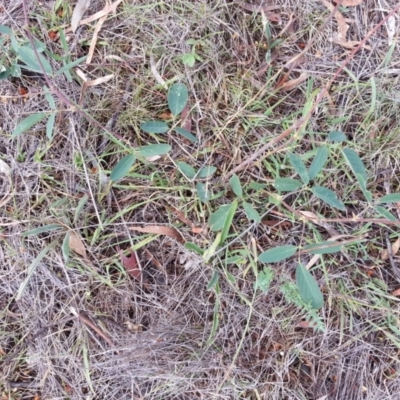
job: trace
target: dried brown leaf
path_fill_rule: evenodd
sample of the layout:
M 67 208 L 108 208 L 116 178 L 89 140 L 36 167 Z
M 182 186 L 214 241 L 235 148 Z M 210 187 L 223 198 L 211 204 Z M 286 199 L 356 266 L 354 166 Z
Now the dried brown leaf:
M 92 60 L 97 42 L 98 34 L 100 31 L 103 24 L 107 18 L 107 15 L 105 15 L 99 19 L 94 30 L 93 35 L 90 46 L 87 59 L 86 60 L 86 64 L 90 64 Z
M 284 83 L 280 86 L 280 90 L 287 91 L 294 89 L 307 79 L 308 79 L 309 75 L 307 72 L 302 72 L 299 77 L 295 79 L 293 79 Z
M 110 74 L 103 77 L 97 78 L 93 80 L 89 81 L 86 82 L 86 86 L 90 87 L 105 83 L 112 79 L 114 76 L 114 74 Z
M 349 29 L 349 25 L 346 23 L 345 19 L 341 13 L 337 10 L 334 15 L 334 17 L 336 20 L 338 24 L 338 26 L 337 39 L 342 40 L 340 41 L 346 42 L 346 38 L 348 29 Z M 321 0 L 324 5 L 332 12 L 335 10 L 335 6 L 326 0 Z
M 182 128 L 189 132 L 191 132 L 192 126 L 192 119 L 190 115 L 189 116 L 190 110 L 190 106 L 188 105 L 186 105 L 181 114 Z
M 392 245 L 391 247 L 391 251 L 393 256 L 397 254 L 400 248 L 400 236 Z M 384 249 L 381 253 L 381 260 L 388 260 L 389 258 L 389 253 L 388 249 Z
M 118 252 L 120 256 L 121 262 L 124 267 L 130 275 L 139 281 L 141 281 L 142 274 L 141 271 L 136 252 L 131 249 L 129 249 L 130 255 L 130 257 L 125 256 L 122 250 L 119 249 Z
M 130 226 L 129 229 L 132 230 L 140 232 L 158 234 L 167 236 L 178 241 L 179 243 L 184 244 L 185 240 L 181 234 L 174 228 L 169 227 L 162 225 L 150 225 L 145 227 L 137 226 Z
M 72 250 L 76 253 L 84 257 L 85 258 L 87 258 L 87 255 L 85 246 L 82 240 L 79 235 L 72 231 L 69 234 L 69 246 L 70 250 Z
M 395 290 L 390 294 L 393 296 L 400 296 L 400 288 Z

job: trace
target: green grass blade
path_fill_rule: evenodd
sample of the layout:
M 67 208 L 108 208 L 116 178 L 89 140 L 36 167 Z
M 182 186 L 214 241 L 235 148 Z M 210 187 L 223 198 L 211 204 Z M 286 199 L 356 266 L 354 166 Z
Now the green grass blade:
M 265 263 L 277 262 L 282 261 L 294 255 L 298 249 L 297 246 L 289 245 L 285 245 L 283 246 L 279 246 L 268 250 L 259 255 L 258 260 Z
M 37 113 L 29 116 L 23 120 L 17 125 L 12 134 L 11 137 L 14 138 L 20 135 L 28 130 L 35 125 L 43 120 L 48 114 L 46 113 Z

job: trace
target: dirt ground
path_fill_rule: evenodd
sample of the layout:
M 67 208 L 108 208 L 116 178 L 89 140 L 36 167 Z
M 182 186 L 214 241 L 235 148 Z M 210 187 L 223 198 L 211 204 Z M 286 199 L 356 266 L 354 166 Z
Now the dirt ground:
M 90 53 L 90 45 L 98 29 L 92 60 L 67 69 L 67 73 L 48 75 L 23 69 L 21 75 L 0 80 L 0 399 L 198 399 L 355 400 L 400 399 L 400 310 L 397 290 L 400 286 L 397 267 L 399 203 L 387 204 L 380 214 L 363 198 L 354 176 L 339 156 L 341 143 L 330 145 L 331 158 L 318 180 L 346 200 L 345 213 L 324 205 L 308 191 L 285 194 L 281 205 L 273 200 L 275 176 L 294 176 L 286 157 L 292 151 L 307 158 L 332 130 L 344 132 L 348 145 L 360 154 L 368 174 L 368 188 L 375 198 L 400 191 L 400 56 L 399 37 L 400 13 L 396 0 L 343 1 L 351 5 L 337 7 L 328 1 L 122 0 L 99 26 L 97 18 L 79 26 L 73 34 L 69 29 L 76 1 L 0 0 L 0 25 L 10 27 L 21 46 L 35 38 L 46 44 L 43 53 L 54 71 Z M 272 278 L 268 291 L 255 288 L 265 266 L 256 255 L 280 245 L 302 245 L 335 237 L 359 240 L 336 254 L 324 254 L 311 270 L 325 299 L 319 311 L 305 309 L 296 293 L 295 274 L 297 262 L 310 263 L 311 256 L 304 253 L 267 266 Z M 249 222 L 242 210 L 235 214 L 226 243 L 213 251 L 209 260 L 194 249 L 210 249 L 217 238 L 208 221 L 212 212 L 235 198 L 225 176 L 241 165 L 236 173 L 246 192 L 246 199 L 262 216 L 262 223 Z M 140 127 L 142 122 L 157 119 L 169 121 L 166 86 L 182 81 L 189 89 L 190 129 L 197 142 L 171 132 L 164 136 L 146 133 Z M 123 179 L 110 182 L 110 173 L 119 160 L 133 149 L 151 144 L 170 144 L 168 155 L 138 159 Z M 199 200 L 198 182 L 181 174 L 178 161 L 199 169 L 207 165 L 216 166 L 216 174 L 200 182 L 214 194 L 210 202 Z M 54 128 L 48 133 L 45 119 L 15 135 L 15 127 L 27 116 L 44 112 L 55 114 Z M 0 67 L 16 60 L 10 39 L 1 31 Z M 302 118 L 307 123 L 252 160 L 252 155 Z M 92 0 L 82 19 L 89 18 L 111 3 L 104 0 Z M 329 224 L 317 224 L 298 213 L 305 211 L 329 218 Z M 140 276 L 129 272 L 129 253 L 140 262 Z

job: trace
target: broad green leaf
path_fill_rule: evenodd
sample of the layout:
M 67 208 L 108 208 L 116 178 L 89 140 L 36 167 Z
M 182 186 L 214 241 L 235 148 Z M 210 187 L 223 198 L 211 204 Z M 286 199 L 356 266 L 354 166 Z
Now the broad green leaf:
M 274 184 L 275 187 L 278 191 L 287 192 L 295 191 L 302 187 L 302 183 L 299 181 L 295 179 L 287 178 L 276 178 Z
M 268 184 L 262 184 L 255 182 L 251 182 L 248 186 L 249 189 L 255 190 L 257 191 L 262 190 L 268 187 Z
M 230 178 L 230 184 L 232 188 L 233 191 L 237 197 L 242 198 L 243 196 L 243 192 L 239 177 L 235 174 Z
M 379 204 L 383 204 L 394 203 L 400 202 L 400 193 L 393 193 L 384 196 L 379 199 Z
M 398 221 L 398 219 L 396 217 L 383 207 L 379 206 L 375 206 L 376 211 L 382 216 L 387 219 L 393 221 Z
M 14 62 L 11 66 L 10 68 L 10 72 L 11 76 L 16 77 L 21 77 L 22 73 L 20 66 L 16 63 L 18 62 Z
M 258 212 L 254 209 L 252 205 L 244 201 L 243 202 L 243 207 L 247 217 L 249 220 L 253 220 L 256 222 L 260 223 L 261 221 L 261 217 Z
M 8 78 L 11 74 L 11 68 L 5 68 L 4 66 L 4 70 L 0 72 L 0 80 L 4 80 Z
M 176 163 L 179 169 L 187 178 L 192 179 L 195 177 L 197 172 L 196 171 L 193 167 L 185 162 L 181 161 L 177 161 Z
M 372 193 L 366 189 L 366 181 L 362 175 L 358 174 L 356 174 L 356 177 L 359 184 L 364 195 L 367 200 L 367 201 L 371 203 L 373 198 Z
M 184 64 L 190 66 L 188 67 L 193 67 L 196 61 L 196 60 L 195 56 L 191 53 L 187 53 L 182 56 L 182 61 Z
M 48 114 L 46 113 L 37 113 L 31 115 L 20 122 L 16 127 L 13 132 L 11 137 L 14 138 L 25 132 L 38 123 L 44 119 Z
M 11 35 L 13 33 L 12 29 L 7 26 L 3 25 L 0 25 L 0 33 L 2 34 Z
M 329 205 L 339 209 L 340 210 L 345 211 L 345 206 L 343 202 L 337 197 L 336 193 L 329 189 L 321 186 L 316 186 L 312 188 L 312 190 L 313 194 L 323 201 Z
M 254 290 L 260 289 L 263 293 L 267 292 L 274 277 L 274 273 L 272 269 L 268 267 L 264 267 L 263 270 L 258 273 L 257 279 L 255 283 L 254 284 Z
M 209 225 L 212 231 L 218 231 L 223 229 L 228 219 L 230 213 L 233 206 L 233 203 L 229 204 L 228 204 L 220 206 L 218 210 L 212 214 L 211 215 L 209 219 Z
M 136 159 L 135 155 L 129 154 L 125 156 L 115 165 L 115 166 L 112 170 L 110 176 L 111 181 L 115 182 L 122 178 L 128 173 L 130 169 L 133 165 Z
M 197 138 L 191 133 L 185 129 L 180 127 L 176 127 L 174 128 L 177 133 L 183 136 L 189 140 L 193 142 L 197 142 Z
M 48 139 L 51 139 L 53 135 L 53 131 L 54 127 L 56 114 L 54 113 L 52 113 L 49 118 L 46 125 L 46 135 Z
M 21 46 L 18 50 L 18 58 L 26 64 L 20 66 L 24 68 L 35 72 L 42 73 L 44 72 L 49 75 L 52 75 L 52 69 L 50 64 L 46 58 L 40 53 L 36 54 L 34 50 L 27 46 Z M 38 61 L 37 56 L 41 62 Z
M 346 160 L 353 172 L 355 176 L 359 175 L 363 178 L 366 183 L 367 179 L 367 175 L 365 167 L 360 157 L 359 156 L 353 149 L 347 147 L 342 150 L 344 156 Z
M 233 219 L 238 205 L 238 202 L 235 200 L 231 205 L 230 209 L 227 215 L 224 226 L 222 231 L 221 238 L 221 244 L 225 241 L 228 236 L 230 228 L 232 224 Z
M 212 175 L 216 172 L 217 168 L 214 166 L 204 166 L 203 169 L 202 167 L 198 173 L 198 178 L 206 178 Z
M 260 254 L 258 258 L 259 260 L 260 261 L 265 263 L 278 262 L 288 258 L 292 256 L 296 253 L 297 249 L 297 247 L 292 245 L 285 245 L 283 246 L 279 246 L 268 250 Z
M 71 233 L 67 232 L 64 238 L 62 246 L 62 252 L 65 264 L 66 262 L 66 265 L 69 261 L 70 248 L 69 243 L 70 234 Z
M 207 290 L 209 290 L 213 289 L 216 284 L 218 283 L 219 277 L 219 273 L 216 269 L 213 274 L 210 281 L 207 286 Z
M 347 141 L 347 138 L 345 134 L 341 131 L 331 131 L 328 135 L 328 140 L 331 141 L 336 142 L 340 142 Z
M 57 224 L 48 224 L 50 225 L 46 225 L 36 228 L 26 231 L 21 235 L 25 237 L 29 236 L 36 235 L 43 233 L 46 233 L 62 229 L 62 226 Z
M 308 173 L 307 169 L 300 157 L 296 154 L 292 153 L 289 153 L 288 155 L 290 163 L 300 177 L 304 184 L 308 184 L 310 179 Z
M 149 121 L 142 123 L 140 126 L 141 128 L 144 132 L 156 134 L 165 133 L 169 130 L 169 127 L 165 122 L 161 121 Z
M 301 296 L 305 303 L 310 304 L 312 308 L 316 309 L 320 309 L 323 305 L 323 297 L 318 285 L 314 278 L 311 274 L 302 264 L 298 264 L 296 271 L 296 280 L 299 292 Z
M 200 200 L 204 203 L 208 203 L 210 199 L 211 195 L 210 191 L 207 185 L 199 182 L 196 185 L 197 194 Z
M 184 246 L 187 250 L 192 251 L 200 255 L 201 257 L 204 253 L 204 250 L 200 248 L 200 247 L 195 244 L 191 242 L 186 242 Z
M 322 242 L 308 245 L 303 248 L 303 250 L 309 253 L 314 254 L 328 254 L 335 253 L 341 251 L 342 246 L 343 245 L 335 241 L 326 241 Z
M 179 83 L 174 83 L 170 88 L 167 95 L 168 105 L 170 110 L 174 116 L 179 115 L 185 107 L 187 103 L 188 99 L 188 90 L 185 84 Z
M 149 157 L 158 156 L 166 154 L 170 151 L 172 147 L 170 145 L 166 144 L 150 144 L 152 145 L 147 145 L 139 147 L 137 150 L 137 154 L 141 156 L 142 157 Z
M 328 158 L 329 152 L 329 150 L 327 146 L 323 146 L 319 147 L 315 156 L 310 166 L 309 171 L 309 176 L 310 180 L 314 180 L 317 176 L 322 170 L 325 165 Z
M 87 57 L 87 55 L 80 58 L 65 65 L 54 73 L 54 76 L 58 76 L 65 72 L 69 71 L 73 68 L 85 61 Z

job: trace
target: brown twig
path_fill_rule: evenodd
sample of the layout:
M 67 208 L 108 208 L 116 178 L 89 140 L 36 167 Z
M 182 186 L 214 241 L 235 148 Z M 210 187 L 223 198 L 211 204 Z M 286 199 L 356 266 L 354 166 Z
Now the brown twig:
M 241 170 L 258 158 L 269 148 L 290 135 L 294 131 L 299 131 L 306 126 L 307 123 L 312 114 L 317 108 L 332 84 L 357 52 L 378 29 L 393 15 L 400 9 L 400 2 L 390 13 L 372 29 L 367 34 L 364 38 L 351 52 L 346 58 L 329 81 L 317 96 L 314 104 L 306 115 L 306 116 L 298 120 L 290 127 L 283 132 L 277 137 L 271 140 L 229 172 L 225 175 L 224 180 L 229 179 L 232 175 Z M 294 134 L 290 141 L 292 141 L 297 137 Z M 336 12 L 336 8 L 330 13 L 332 14 Z M 290 61 L 295 61 L 295 58 Z M 308 48 L 306 47 L 303 51 L 304 51 Z

